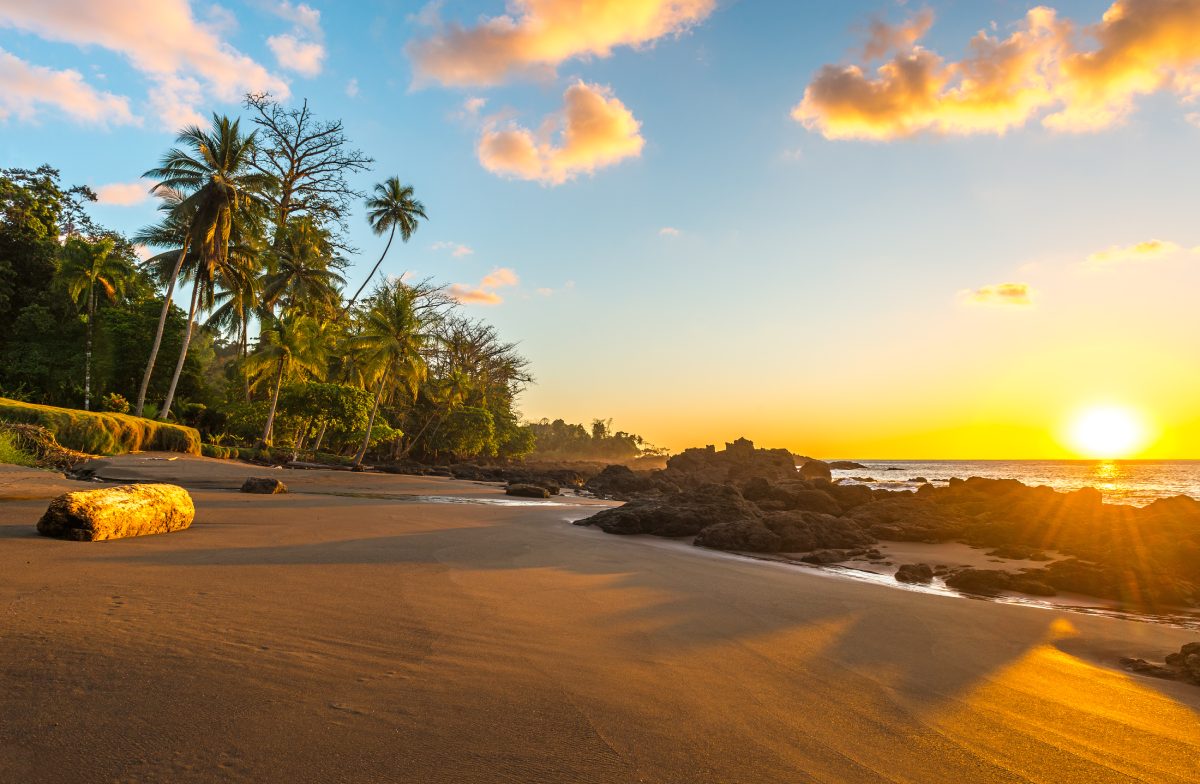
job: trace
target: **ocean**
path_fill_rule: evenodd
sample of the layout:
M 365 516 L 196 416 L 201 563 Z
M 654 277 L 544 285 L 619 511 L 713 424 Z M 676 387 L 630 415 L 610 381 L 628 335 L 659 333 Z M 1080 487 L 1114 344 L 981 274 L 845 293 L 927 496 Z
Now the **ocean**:
M 1160 498 L 1185 495 L 1200 499 L 1200 460 L 1144 461 L 1025 460 L 1015 461 L 994 460 L 990 461 L 854 460 L 866 468 L 833 471 L 834 479 L 889 490 L 915 490 L 923 479 L 942 487 L 952 478 L 982 477 L 987 478 L 1013 478 L 1031 486 L 1046 485 L 1060 491 L 1069 491 L 1092 486 L 1101 491 L 1107 502 L 1141 506 Z

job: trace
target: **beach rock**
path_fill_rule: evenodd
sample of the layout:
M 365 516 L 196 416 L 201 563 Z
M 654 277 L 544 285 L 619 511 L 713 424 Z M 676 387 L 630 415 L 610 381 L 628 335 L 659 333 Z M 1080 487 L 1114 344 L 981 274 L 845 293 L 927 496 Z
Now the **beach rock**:
M 860 485 L 829 483 L 821 483 L 827 485 L 822 488 L 818 488 L 831 495 L 844 512 L 848 511 L 872 502 L 875 498 L 870 488 Z
M 846 550 L 828 549 L 826 550 L 818 550 L 807 554 L 799 558 L 801 562 L 819 565 L 827 565 L 840 563 L 865 554 L 866 550 Z
M 780 552 L 806 552 L 821 549 L 837 549 L 852 548 L 874 543 L 874 539 L 851 521 L 847 519 L 817 512 L 803 511 L 768 512 L 763 518 L 764 525 L 780 537 Z
M 769 491 L 756 497 L 755 502 L 763 511 L 807 511 L 833 515 L 841 515 L 843 510 L 836 500 L 828 492 L 814 489 L 810 483 L 795 481 L 770 486 Z
M 745 519 L 719 523 L 705 528 L 696 536 L 695 545 L 718 550 L 768 553 L 779 552 L 781 538 L 769 529 L 758 519 Z
M 1010 582 L 1010 574 L 999 570 L 977 569 L 966 568 L 951 574 L 946 579 L 946 584 L 950 587 L 964 592 L 985 595 L 993 595 L 1007 589 Z
M 657 474 L 655 478 L 670 482 L 682 489 L 692 488 L 711 483 L 743 484 L 756 476 L 774 482 L 779 482 L 797 478 L 797 474 L 793 456 L 785 449 L 758 449 L 748 440 L 741 438 L 726 444 L 724 451 L 718 451 L 713 447 L 688 449 L 670 458 L 665 469 Z
M 289 492 L 287 486 L 281 481 L 275 478 L 263 477 L 248 477 L 243 483 L 239 492 L 255 494 L 281 494 Z
M 827 463 L 816 459 L 805 462 L 799 469 L 801 477 L 805 479 L 819 479 L 832 480 L 831 466 Z
M 712 525 L 728 522 L 759 519 L 761 515 L 755 507 L 744 499 L 736 488 L 728 485 L 708 484 L 693 491 L 676 493 L 659 499 L 646 499 L 631 501 L 620 507 L 605 510 L 595 515 L 575 522 L 576 525 L 595 526 L 608 533 L 619 534 L 650 534 L 667 537 L 693 536 Z
M 551 493 L 545 488 L 540 486 L 529 484 L 511 484 L 506 487 L 506 495 L 519 497 L 523 497 L 545 499 L 550 497 Z
M 1057 595 L 1057 590 L 1051 586 L 1037 580 L 1030 579 L 1023 577 L 1014 577 L 1009 584 L 1009 590 L 1030 595 L 1048 597 Z
M 827 464 L 831 470 L 866 470 L 868 466 L 852 461 L 829 461 Z
M 1119 663 L 1126 669 L 1135 673 L 1164 679 L 1175 680 L 1180 677 L 1179 671 L 1173 668 L 1165 667 L 1151 663 L 1139 658 L 1122 658 Z
M 70 492 L 55 498 L 37 524 L 37 530 L 41 535 L 79 541 L 96 541 L 185 530 L 194 521 L 195 511 L 191 497 L 183 487 L 166 484 L 139 484 L 118 486 L 93 490 Z
M 895 575 L 895 580 L 899 582 L 908 583 L 928 583 L 932 581 L 933 577 L 933 569 L 927 564 L 905 564 L 900 566 Z
M 940 542 L 958 538 L 965 528 L 966 518 L 909 493 L 889 493 L 886 497 L 853 509 L 848 514 L 854 521 L 879 539 L 898 541 Z
M 636 472 L 626 466 L 614 464 L 606 467 L 598 474 L 587 481 L 582 487 L 598 497 L 625 500 L 645 494 L 661 492 L 664 488 L 662 483 L 653 475 L 658 472 Z M 677 489 L 672 484 L 671 489 Z

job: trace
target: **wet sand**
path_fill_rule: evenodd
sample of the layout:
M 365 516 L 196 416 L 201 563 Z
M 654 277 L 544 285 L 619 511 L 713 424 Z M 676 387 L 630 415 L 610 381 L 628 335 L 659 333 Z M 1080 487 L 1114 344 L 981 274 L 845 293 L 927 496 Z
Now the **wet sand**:
M 128 479 L 177 481 L 193 490 L 198 521 L 185 532 L 100 543 L 61 542 L 35 536 L 33 526 L 52 494 L 86 486 L 28 470 L 0 467 L 0 782 L 298 782 L 1188 782 L 1200 779 L 1200 688 L 1130 675 L 1114 667 L 1121 655 L 1157 659 L 1198 634 L 1155 625 L 903 591 L 679 547 L 659 547 L 566 524 L 592 510 L 576 506 L 436 502 L 430 495 L 493 503 L 505 500 L 496 487 L 441 479 L 318 471 L 275 472 L 297 492 L 279 497 L 232 493 L 243 477 L 265 472 L 235 463 L 190 459 L 151 461 L 140 455 L 112 460 L 104 474 Z

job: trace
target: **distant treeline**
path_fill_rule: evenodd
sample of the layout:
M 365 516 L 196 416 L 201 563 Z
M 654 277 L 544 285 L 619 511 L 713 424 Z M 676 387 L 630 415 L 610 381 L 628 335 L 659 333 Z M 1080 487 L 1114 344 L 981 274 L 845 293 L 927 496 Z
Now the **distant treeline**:
M 568 424 L 562 419 L 551 420 L 543 419 L 527 425 L 534 435 L 535 445 L 532 459 L 567 459 L 620 461 L 665 454 L 665 450 L 652 446 L 639 435 L 612 430 L 612 420 L 594 419 L 589 429 L 580 424 Z

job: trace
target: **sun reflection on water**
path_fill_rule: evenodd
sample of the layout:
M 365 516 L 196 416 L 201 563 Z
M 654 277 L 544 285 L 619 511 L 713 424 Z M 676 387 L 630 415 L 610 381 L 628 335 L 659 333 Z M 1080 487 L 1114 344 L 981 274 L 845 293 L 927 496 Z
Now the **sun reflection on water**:
M 1115 491 L 1121 487 L 1124 472 L 1117 461 L 1099 461 L 1093 469 L 1094 485 L 1098 490 L 1111 492 Z

